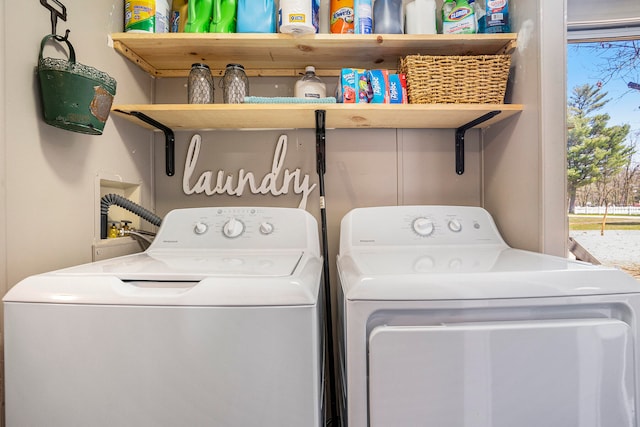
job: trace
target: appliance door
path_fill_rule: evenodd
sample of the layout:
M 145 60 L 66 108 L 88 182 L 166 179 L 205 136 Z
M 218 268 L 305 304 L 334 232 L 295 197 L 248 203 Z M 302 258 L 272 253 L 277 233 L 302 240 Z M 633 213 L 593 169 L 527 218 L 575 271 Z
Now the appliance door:
M 629 325 L 621 321 L 610 319 L 567 319 L 561 320 L 488 322 L 437 325 L 433 326 L 378 326 L 371 331 L 368 341 L 369 382 L 368 386 L 370 426 L 507 427 L 573 426 L 588 427 L 615 427 L 634 426 L 633 415 L 635 402 L 634 381 L 635 377 L 633 339 Z
M 317 306 L 223 307 L 140 306 L 5 303 L 6 418 L 8 426 L 59 427 L 85 426 L 100 427 L 142 427 L 211 426 L 244 427 L 321 426 L 321 354 Z

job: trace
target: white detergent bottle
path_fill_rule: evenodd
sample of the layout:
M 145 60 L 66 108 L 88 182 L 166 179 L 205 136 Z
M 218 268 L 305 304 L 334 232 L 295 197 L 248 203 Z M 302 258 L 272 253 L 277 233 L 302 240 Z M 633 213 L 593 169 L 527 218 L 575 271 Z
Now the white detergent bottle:
M 405 25 L 407 34 L 437 34 L 436 19 L 437 9 L 435 0 L 415 0 L 406 4 L 406 10 L 405 14 L 406 20 Z
M 297 98 L 315 99 L 326 98 L 326 86 L 319 77 L 316 76 L 314 66 L 307 66 L 305 69 L 305 75 L 296 82 L 294 89 L 294 96 Z

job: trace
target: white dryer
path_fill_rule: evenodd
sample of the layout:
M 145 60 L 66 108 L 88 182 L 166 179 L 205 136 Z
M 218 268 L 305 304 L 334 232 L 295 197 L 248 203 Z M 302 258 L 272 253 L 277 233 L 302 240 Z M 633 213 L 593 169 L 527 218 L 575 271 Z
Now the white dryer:
M 143 253 L 108 260 L 30 277 L 14 286 L 4 298 L 7 427 L 59 427 L 86 426 L 123 427 L 229 426 L 238 427 L 322 426 L 323 342 L 319 297 L 322 265 L 316 220 L 304 210 L 281 208 L 197 208 L 174 210 L 167 215 L 151 247 Z
M 478 207 L 403 206 L 355 209 L 342 218 L 338 260 L 340 333 L 339 346 L 342 391 L 341 414 L 349 427 L 437 426 L 442 427 L 628 427 L 640 425 L 639 337 L 640 283 L 621 271 L 507 247 L 488 212 Z

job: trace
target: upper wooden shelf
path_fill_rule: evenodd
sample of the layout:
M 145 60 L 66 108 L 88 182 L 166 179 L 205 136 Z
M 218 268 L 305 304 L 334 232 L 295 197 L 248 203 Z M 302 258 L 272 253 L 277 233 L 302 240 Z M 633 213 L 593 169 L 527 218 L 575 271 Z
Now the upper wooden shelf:
M 288 34 L 208 33 L 203 34 L 185 33 L 150 34 L 128 33 L 113 33 L 111 37 L 116 50 L 154 77 L 186 77 L 193 63 L 203 62 L 210 66 L 214 75 L 222 75 L 228 63 L 241 63 L 249 76 L 299 76 L 307 65 L 314 65 L 319 76 L 336 76 L 341 68 L 388 69 L 398 69 L 398 58 L 411 54 L 434 55 L 477 55 L 511 53 L 516 45 L 517 34 L 425 35 L 374 34 L 370 35 L 338 34 L 322 34 L 294 36 Z
M 521 104 L 405 104 L 401 105 L 383 104 L 210 104 L 206 105 L 188 104 L 141 104 L 139 105 L 117 105 L 112 108 L 114 113 L 136 124 L 154 129 L 128 113 L 135 111 L 143 114 L 176 131 L 202 129 L 253 129 L 315 128 L 315 110 L 326 110 L 326 128 L 458 128 L 492 111 L 502 111 L 498 115 L 476 126 L 482 129 L 524 110 Z

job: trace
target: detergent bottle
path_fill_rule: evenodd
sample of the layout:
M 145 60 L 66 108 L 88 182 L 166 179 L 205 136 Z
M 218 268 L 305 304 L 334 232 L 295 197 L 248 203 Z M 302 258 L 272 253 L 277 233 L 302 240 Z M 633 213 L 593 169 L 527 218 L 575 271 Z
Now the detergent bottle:
M 213 3 L 211 24 L 210 25 L 209 32 L 214 33 L 235 33 L 236 29 L 237 0 L 214 0 Z
M 403 29 L 404 16 L 403 13 L 403 4 L 402 0 L 375 0 L 373 7 L 373 29 L 375 34 L 403 34 Z
M 188 0 L 188 7 L 187 20 L 184 31 L 192 33 L 205 33 L 209 31 L 213 7 L 213 0 Z
M 173 0 L 172 3 L 170 18 L 170 32 L 184 32 L 184 29 L 186 22 L 188 6 L 187 0 Z
M 405 14 L 406 20 L 406 34 L 437 34 L 436 19 L 436 9 L 437 9 L 435 0 L 414 0 L 406 4 L 406 10 Z
M 236 32 L 241 33 L 276 33 L 276 6 L 274 0 L 238 0 L 237 15 Z

